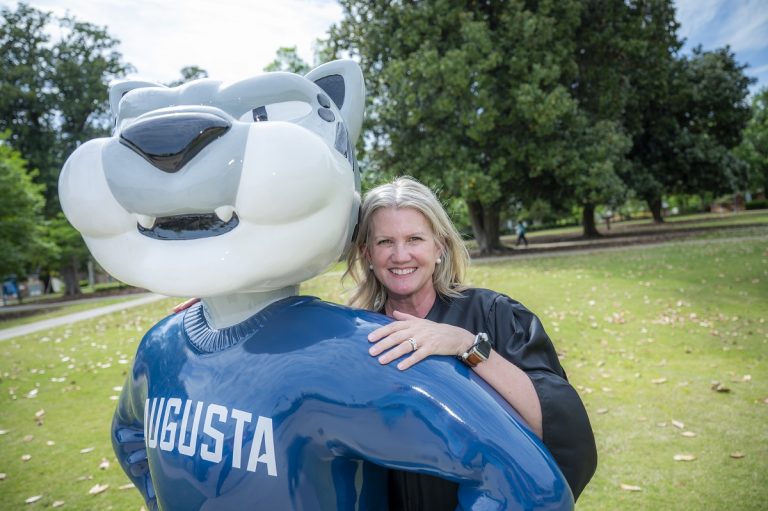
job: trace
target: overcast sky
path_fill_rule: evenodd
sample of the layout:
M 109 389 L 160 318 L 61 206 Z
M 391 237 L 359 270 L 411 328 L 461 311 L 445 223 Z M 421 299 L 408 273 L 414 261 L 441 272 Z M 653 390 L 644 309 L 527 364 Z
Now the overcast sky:
M 259 72 L 274 59 L 276 50 L 284 46 L 297 46 L 300 55 L 309 63 L 313 60 L 312 44 L 317 38 L 324 36 L 329 26 L 341 18 L 341 9 L 335 0 L 186 0 L 175 2 L 164 0 L 28 0 L 29 5 L 63 16 L 67 10 L 81 20 L 108 27 L 109 33 L 121 41 L 120 49 L 125 59 L 137 69 L 136 76 L 160 82 L 169 82 L 179 77 L 181 67 L 194 64 L 208 71 L 211 78 L 228 81 L 245 77 Z M 680 35 L 686 39 L 685 52 L 700 43 L 705 50 L 730 45 L 740 63 L 749 64 L 746 74 L 760 79 L 752 90 L 768 86 L 768 0 L 677 0 L 678 19 L 681 23 Z M 0 0 L 1 5 L 14 6 L 16 1 Z

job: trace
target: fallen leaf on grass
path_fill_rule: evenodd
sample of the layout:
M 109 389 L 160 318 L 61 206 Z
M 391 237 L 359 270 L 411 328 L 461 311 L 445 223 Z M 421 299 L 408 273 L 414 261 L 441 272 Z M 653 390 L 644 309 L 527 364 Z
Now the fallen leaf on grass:
M 0 473 L 0 481 L 1 481 L 5 480 L 7 476 L 6 473 Z
M 697 435 L 695 432 L 691 431 L 685 431 L 681 433 L 682 436 L 690 438 L 696 437 Z
M 81 449 L 80 452 L 82 454 L 86 454 L 92 452 L 94 449 L 94 447 L 86 447 L 88 448 Z
M 118 487 L 118 490 L 127 490 L 135 488 L 135 485 L 132 483 L 127 483 L 129 484 L 125 484 Z
M 21 460 L 27 462 L 25 461 L 29 461 L 31 459 L 31 455 L 27 454 L 25 454 L 21 456 Z
M 110 464 L 110 463 L 106 458 L 102 458 L 101 463 L 100 463 L 98 468 L 102 470 L 105 470 L 109 468 Z
M 25 442 L 29 442 L 33 440 L 34 438 L 34 436 L 32 435 L 25 435 L 22 440 Z
M 100 484 L 96 484 L 90 489 L 88 493 L 91 495 L 96 495 L 102 493 L 108 489 L 109 485 L 107 484 L 102 485 Z
M 719 393 L 726 393 L 730 392 L 730 388 L 727 387 L 720 382 L 718 381 L 713 381 L 711 385 L 711 390 L 712 390 Z
M 692 461 L 696 459 L 697 458 L 693 455 L 689 454 L 677 454 L 673 456 L 674 461 Z
M 685 427 L 683 422 L 679 421 L 673 419 L 671 422 L 673 426 L 679 429 L 684 429 L 684 427 Z
M 85 475 L 84 476 L 80 476 L 77 480 L 79 481 L 92 480 L 94 476 L 90 475 Z
M 33 389 L 25 395 L 25 397 L 31 399 L 36 397 L 38 393 L 38 389 Z
M 8 431 L 9 430 L 0 429 L 0 435 L 5 435 Z M 768 402 L 768 397 L 766 400 L 767 404 Z
M 743 376 L 742 379 L 743 382 L 750 382 L 752 377 L 748 374 L 747 374 Z
M 49 439 L 46 443 L 47 446 L 51 446 L 55 445 L 55 441 L 50 440 Z
M 31 504 L 36 502 L 42 499 L 42 495 L 37 495 L 27 498 L 25 501 L 26 504 Z
M 659 378 L 653 379 L 650 381 L 654 384 L 662 384 L 667 382 L 667 379 L 663 377 Z
M 52 503 L 51 507 L 57 508 L 63 506 L 65 502 L 60 500 L 57 500 Z
M 636 492 L 642 491 L 642 489 L 640 486 L 632 485 L 621 483 L 620 488 L 625 491 Z
M 745 457 L 745 454 L 741 452 L 734 452 L 729 455 L 729 456 L 734 459 L 741 459 Z

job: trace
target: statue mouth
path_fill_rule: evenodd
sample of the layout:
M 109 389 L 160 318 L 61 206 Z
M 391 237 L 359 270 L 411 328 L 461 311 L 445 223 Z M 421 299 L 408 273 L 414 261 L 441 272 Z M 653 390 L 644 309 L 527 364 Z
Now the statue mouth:
M 232 211 L 228 219 L 223 220 L 217 208 L 217 212 L 208 214 L 188 214 L 154 218 L 154 217 L 141 216 L 137 224 L 138 233 L 153 239 L 164 240 L 189 240 L 206 238 L 218 236 L 231 231 L 239 224 L 239 217 Z

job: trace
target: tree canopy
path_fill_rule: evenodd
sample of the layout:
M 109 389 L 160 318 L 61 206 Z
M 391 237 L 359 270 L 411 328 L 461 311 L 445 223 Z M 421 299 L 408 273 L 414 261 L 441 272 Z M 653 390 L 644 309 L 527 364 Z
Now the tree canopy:
M 674 6 L 672 0 L 595 0 L 479 2 L 426 1 L 414 3 L 342 0 L 344 19 L 330 31 L 329 43 L 338 55 L 346 53 L 361 61 L 370 94 L 363 152 L 365 170 L 379 176 L 410 174 L 441 190 L 445 198 L 460 198 L 466 203 L 476 239 L 484 253 L 499 249 L 498 223 L 501 210 L 512 204 L 529 205 L 548 203 L 554 210 L 582 209 L 586 235 L 594 234 L 594 211 L 597 204 L 618 205 L 631 194 L 659 206 L 663 193 L 694 192 L 737 187 L 744 169 L 731 152 L 745 123 L 744 102 L 749 82 L 727 48 L 710 52 L 695 51 L 691 57 L 680 57 Z
M 167 86 L 172 87 L 178 86 L 193 80 L 200 79 L 208 77 L 208 73 L 206 70 L 195 65 L 186 66 L 181 69 L 180 72 L 181 77 L 167 84 Z
M 742 143 L 736 150 L 737 155 L 749 165 L 749 183 L 751 188 L 755 190 L 768 191 L 768 87 L 762 89 L 752 98 L 751 107 L 751 117 L 744 130 Z
M 531 201 L 542 194 L 546 186 L 577 171 L 580 153 L 574 140 L 585 130 L 576 102 L 562 82 L 563 73 L 573 72 L 573 33 L 578 23 L 578 5 L 575 1 L 541 2 L 529 7 L 526 2 L 433 2 L 405 3 L 341 1 L 346 18 L 331 31 L 331 44 L 360 57 L 370 94 L 366 158 L 375 163 L 372 170 L 411 175 L 443 191 L 444 196 L 460 197 L 466 202 L 475 237 L 484 253 L 499 249 L 499 214 L 510 200 Z
M 297 47 L 293 46 L 294 47 L 282 47 L 277 50 L 275 59 L 264 68 L 264 71 L 270 72 L 277 71 L 285 71 L 303 75 L 309 72 L 311 68 L 298 54 Z
M 10 142 L 39 172 L 38 181 L 45 185 L 46 213 L 50 217 L 58 213 L 57 181 L 59 172 L 64 160 L 78 144 L 107 132 L 109 128 L 107 85 L 110 80 L 124 75 L 132 67 L 122 62 L 122 56 L 116 50 L 119 41 L 108 34 L 106 28 L 79 21 L 72 17 L 56 18 L 50 13 L 43 12 L 20 2 L 15 10 L 4 6 L 1 11 L 0 41 L 0 131 L 11 130 Z M 47 27 L 55 23 L 60 37 L 53 41 Z
M 654 89 L 641 97 L 647 98 L 647 107 L 638 110 L 639 125 L 634 133 L 633 147 L 629 156 L 634 165 L 628 181 L 639 197 L 647 201 L 655 219 L 661 221 L 661 196 L 666 193 L 694 193 L 711 192 L 717 194 L 736 191 L 746 186 L 746 165 L 735 157 L 733 150 L 740 142 L 742 131 L 751 114 L 747 100 L 749 84 L 753 81 L 743 74 L 744 66 L 737 63 L 732 52 L 727 48 L 706 52 L 697 47 L 690 56 L 681 57 L 672 62 L 667 76 L 650 86 Z
M 21 156 L 19 152 L 10 147 L 6 141 L 7 133 L 0 136 L 0 238 L 2 245 L 0 252 L 0 279 L 10 274 L 25 275 L 30 268 L 31 263 L 42 261 L 55 247 L 45 241 L 42 211 L 44 204 L 41 185 L 33 181 L 36 172 L 27 170 L 27 163 Z
M 44 217 L 53 219 L 60 215 L 57 190 L 58 175 L 67 156 L 83 141 L 108 133 L 110 126 L 107 91 L 109 81 L 122 76 L 131 69 L 117 50 L 118 40 L 109 35 L 107 29 L 70 17 L 56 18 L 52 14 L 38 10 L 22 2 L 13 9 L 5 6 L 0 9 L 0 132 L 9 131 L 7 141 L 28 163 L 29 175 L 40 187 L 44 196 Z M 88 254 L 83 243 L 72 227 L 66 225 L 61 229 L 71 229 L 70 235 L 58 237 L 58 251 L 50 253 L 48 261 L 37 261 L 43 269 L 62 262 L 61 253 Z M 69 257 L 61 273 L 75 272 L 84 261 L 82 257 L 78 260 Z M 51 32 L 59 34 L 54 39 Z

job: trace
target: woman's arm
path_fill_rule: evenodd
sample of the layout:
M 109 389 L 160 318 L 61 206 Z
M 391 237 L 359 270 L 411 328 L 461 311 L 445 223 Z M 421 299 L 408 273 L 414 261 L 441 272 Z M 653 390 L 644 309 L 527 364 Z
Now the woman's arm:
M 519 368 L 492 350 L 488 360 L 479 363 L 472 370 L 495 390 L 521 415 L 539 438 L 543 438 L 542 412 L 540 402 L 535 388 L 529 376 Z
M 393 316 L 396 321 L 376 330 L 369 335 L 369 341 L 377 343 L 368 350 L 372 356 L 377 356 L 380 363 L 387 364 L 400 357 L 412 352 L 397 365 L 398 369 L 405 370 L 432 355 L 458 356 L 468 351 L 474 342 L 475 334 L 456 326 L 437 323 L 395 311 Z M 541 406 L 535 389 L 531 380 L 525 372 L 492 350 L 489 359 L 478 364 L 472 369 L 479 376 L 503 397 L 525 420 L 540 439 L 543 435 Z M 417 345 L 415 352 L 408 339 L 413 339 Z
M 486 300 L 464 302 L 466 306 L 440 318 L 490 334 L 494 348 L 488 361 L 478 364 L 474 371 L 500 394 L 524 419 L 549 449 L 569 482 L 576 499 L 594 474 L 598 462 L 594 436 L 586 410 L 578 394 L 568 382 L 551 341 L 538 318 L 523 306 L 505 295 L 488 295 Z M 420 348 L 398 364 L 399 369 L 405 369 L 433 354 L 453 355 L 465 352 L 474 340 L 474 333 L 445 323 L 438 323 L 396 313 L 390 329 L 380 329 L 369 335 L 369 340 L 378 343 L 371 348 L 371 355 L 380 355 L 380 363 L 387 363 L 413 350 L 407 338 L 414 338 Z

